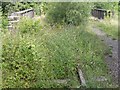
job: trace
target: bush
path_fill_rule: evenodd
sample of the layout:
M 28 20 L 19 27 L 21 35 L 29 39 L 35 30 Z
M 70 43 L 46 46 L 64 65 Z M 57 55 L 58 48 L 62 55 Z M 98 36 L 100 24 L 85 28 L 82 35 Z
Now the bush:
M 34 82 L 35 82 L 37 78 L 35 77 L 37 76 L 36 71 L 37 73 L 36 69 L 36 66 L 39 61 L 35 61 L 36 59 L 36 52 L 35 47 L 34 40 L 26 37 L 25 39 L 25 37 L 23 38 L 19 36 L 20 37 L 16 36 L 18 37 L 12 37 L 11 35 L 7 34 L 8 35 L 3 38 L 4 40 L 3 45 L 2 62 L 3 62 L 2 66 L 3 72 L 3 87 L 31 87 Z
M 50 4 L 47 15 L 48 22 L 53 23 L 63 23 L 76 25 L 80 25 L 81 21 L 83 23 L 86 19 L 90 13 L 88 12 L 90 12 L 90 8 L 91 4 L 89 3 L 72 3 L 68 2 L 66 3 L 54 3 Z
M 35 35 L 26 35 L 26 34 L 22 36 L 20 34 L 22 33 L 16 35 L 12 35 L 8 32 L 3 36 L 2 59 L 2 76 L 3 74 L 2 81 L 3 83 L 2 88 L 25 88 L 37 86 L 35 85 L 38 84 L 38 81 L 42 80 L 49 80 L 52 76 L 52 72 L 51 74 L 50 69 L 49 60 L 45 57 L 46 53 L 44 52 L 46 49 L 43 44 L 45 40 L 43 42 L 39 37 L 40 43 L 36 39 L 34 36 Z M 43 83 L 39 82 L 42 86 L 46 84 L 46 82 L 44 81 Z M 40 35 L 39 33 L 38 35 Z
M 89 14 L 90 10 L 90 5 L 86 3 L 70 3 L 66 13 L 66 18 L 65 19 L 66 23 L 70 24 L 68 23 L 75 25 L 80 25 L 82 22 L 83 24 L 86 23 L 87 19 L 87 17 L 88 17 L 90 13 Z
M 42 29 L 42 26 L 40 24 L 40 20 L 35 20 L 25 17 L 21 19 L 17 25 L 18 30 L 20 30 L 20 32 L 25 33 L 33 33 L 38 31 Z

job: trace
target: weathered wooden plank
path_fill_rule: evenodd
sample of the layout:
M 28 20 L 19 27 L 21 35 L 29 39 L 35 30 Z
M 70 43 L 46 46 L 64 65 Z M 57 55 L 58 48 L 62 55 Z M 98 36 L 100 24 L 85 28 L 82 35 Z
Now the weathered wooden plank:
M 9 21 L 10 24 L 15 24 L 19 22 L 19 20 L 15 20 L 17 21 Z
M 79 67 L 79 63 L 77 68 L 79 79 L 81 83 L 82 86 L 86 86 L 86 84 L 85 79 L 81 70 Z
M 10 21 L 17 20 L 21 17 L 17 16 L 8 16 L 8 20 Z
M 23 14 L 31 11 L 35 11 L 32 9 L 26 9 L 28 10 L 25 10 L 21 11 L 15 13 L 17 14 Z
M 34 10 L 32 9 L 26 9 L 28 10 L 18 11 L 20 12 L 16 12 L 14 13 L 18 16 L 26 16 L 32 18 L 34 17 Z

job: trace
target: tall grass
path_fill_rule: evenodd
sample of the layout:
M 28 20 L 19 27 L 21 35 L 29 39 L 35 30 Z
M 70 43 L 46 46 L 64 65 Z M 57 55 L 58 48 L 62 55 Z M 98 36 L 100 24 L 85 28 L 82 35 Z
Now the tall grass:
M 78 63 L 79 63 L 83 72 L 84 72 L 85 78 L 87 82 L 88 87 L 109 87 L 109 81 L 111 84 L 111 77 L 106 73 L 108 73 L 107 68 L 104 61 L 104 54 L 108 52 L 106 46 L 93 34 L 91 34 L 86 31 L 85 31 L 83 27 L 75 28 L 77 27 L 71 27 L 67 29 L 66 29 L 59 33 L 58 33 L 54 36 L 48 40 L 47 45 L 48 49 L 49 49 L 51 54 L 51 58 L 49 59 L 54 62 L 53 64 L 57 65 L 58 61 L 60 66 L 56 67 L 57 71 L 54 71 L 56 75 L 55 76 L 63 78 L 63 77 L 67 77 L 64 75 L 68 75 L 69 79 L 70 78 L 76 73 L 76 69 L 75 69 Z M 103 77 L 107 78 L 107 81 L 103 83 L 103 82 L 96 81 L 95 77 L 96 78 L 101 76 L 105 76 Z M 59 76 L 60 72 L 66 72 Z M 64 67 L 66 67 L 65 69 L 67 69 L 68 67 L 67 73 L 64 69 Z M 66 66 L 67 64 L 67 68 Z M 71 80 L 72 82 L 72 79 Z
M 118 18 L 107 18 L 101 22 L 97 22 L 97 26 L 102 30 L 108 35 L 112 37 L 114 39 L 118 39 L 119 36 L 118 31 Z

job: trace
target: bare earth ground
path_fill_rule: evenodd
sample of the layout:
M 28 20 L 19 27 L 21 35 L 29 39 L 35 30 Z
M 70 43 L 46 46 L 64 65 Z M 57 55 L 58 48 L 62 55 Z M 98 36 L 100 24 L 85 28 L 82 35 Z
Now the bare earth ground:
M 94 26 L 92 31 L 105 43 L 105 44 L 111 48 L 112 52 L 112 54 L 110 55 L 106 55 L 105 60 L 105 61 L 107 65 L 110 70 L 110 74 L 112 75 L 114 81 L 118 86 L 118 70 L 119 72 L 118 66 L 119 68 L 118 62 L 119 58 L 118 60 L 118 42 L 120 42 L 120 41 L 116 40 L 114 40 L 110 37 L 107 36 L 106 33 L 95 27 Z

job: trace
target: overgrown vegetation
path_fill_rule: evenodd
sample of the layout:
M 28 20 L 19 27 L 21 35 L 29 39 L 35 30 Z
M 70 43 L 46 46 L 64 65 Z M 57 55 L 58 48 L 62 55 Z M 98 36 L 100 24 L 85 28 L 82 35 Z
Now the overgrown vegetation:
M 30 33 L 37 32 L 37 30 L 41 30 L 42 28 L 42 26 L 40 24 L 40 20 L 38 19 L 39 20 L 35 20 L 25 17 L 23 18 L 21 18 L 21 20 L 19 22 L 16 26 L 19 31 L 20 29 L 20 32 L 25 33 Z
M 109 36 L 110 36 L 114 39 L 118 39 L 119 36 L 118 31 L 118 16 L 119 10 L 118 11 L 119 7 L 119 6 L 118 2 L 114 2 L 108 3 L 109 2 L 103 3 L 104 2 L 98 3 L 96 1 L 94 8 L 105 9 L 109 11 L 110 10 L 111 10 L 113 15 L 110 17 L 106 16 L 108 17 L 105 17 L 105 19 L 100 21 L 93 21 L 94 25 L 95 23 L 97 27 L 98 27 L 102 30 Z
M 21 87 L 44 87 L 42 88 L 49 87 L 65 87 L 69 88 L 74 87 L 79 87 L 80 85 L 77 76 L 76 71 L 76 67 L 78 63 L 81 65 L 81 69 L 83 69 L 87 81 L 88 87 L 106 87 L 110 85 L 105 84 L 107 83 L 102 84 L 102 82 L 98 82 L 95 86 L 96 81 L 94 80 L 94 83 L 90 81 L 93 80 L 92 77 L 104 75 L 109 81 L 110 79 L 107 74 L 106 69 L 107 69 L 105 65 L 103 60 L 104 58 L 105 48 L 106 48 L 96 37 L 96 36 L 90 34 L 84 30 L 83 25 L 78 28 L 74 26 L 68 26 L 70 27 L 65 27 L 61 29 L 57 28 L 57 32 L 51 32 L 47 30 L 41 30 L 38 28 L 36 28 L 35 33 L 32 26 L 30 29 L 32 33 L 25 33 L 21 32 L 15 35 L 11 35 L 11 34 L 12 33 L 8 32 L 3 36 L 3 51 L 2 55 L 3 65 L 3 87 L 12 87 L 16 88 Z M 71 80 L 66 83 L 68 84 L 60 84 L 52 81 L 56 80 L 60 80 L 58 79 L 67 79 Z M 27 22 L 21 23 L 21 26 Z M 24 28 L 28 27 L 29 26 L 25 25 Z M 25 29 L 21 29 L 20 31 Z M 99 68 L 99 73 L 98 71 Z
M 76 25 L 80 25 L 82 22 L 82 24 L 86 21 L 88 16 L 89 16 L 91 7 L 92 4 L 90 3 L 72 3 L 69 2 L 65 3 L 53 3 L 48 6 L 50 7 L 47 14 L 48 23 L 49 22 L 54 24 L 55 23 L 60 23 L 64 24 L 63 23 Z
M 89 26 L 87 21 L 90 14 L 90 10 L 93 6 L 92 7 L 93 3 L 72 3 L 18 3 L 14 6 L 15 10 L 23 10 L 27 8 L 32 7 L 36 9 L 36 14 L 39 15 L 42 13 L 46 16 L 44 21 L 35 18 L 31 19 L 26 17 L 22 18 L 16 26 L 17 30 L 16 32 L 12 32 L 8 31 L 4 32 L 3 30 L 6 29 L 7 21 L 3 22 L 2 39 L 2 81 L 2 88 L 77 88 L 81 87 L 78 77 L 76 68 L 79 63 L 80 67 L 83 72 L 88 88 L 102 88 L 115 87 L 108 72 L 109 72 L 104 61 L 104 56 L 109 53 L 107 46 L 98 39 L 96 35 L 90 33 L 91 26 Z M 108 80 L 104 81 L 98 81 L 95 79 L 103 76 Z M 62 82 L 59 80 L 64 80 L 67 82 Z
M 97 21 L 95 22 L 98 27 L 102 30 L 109 36 L 110 36 L 114 39 L 117 39 L 118 41 L 118 37 L 120 37 L 118 33 L 118 17 L 117 15 L 115 18 L 106 18 L 104 21 L 98 22 Z M 117 18 L 116 18 L 116 17 L 117 17 Z

